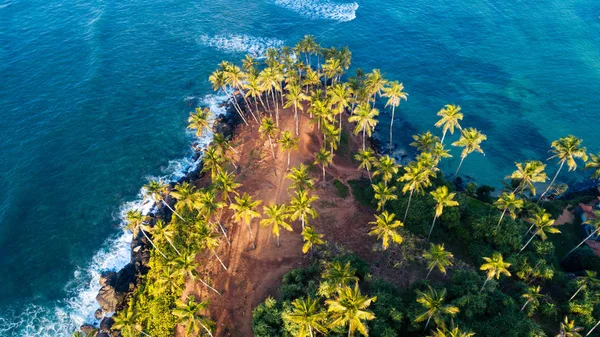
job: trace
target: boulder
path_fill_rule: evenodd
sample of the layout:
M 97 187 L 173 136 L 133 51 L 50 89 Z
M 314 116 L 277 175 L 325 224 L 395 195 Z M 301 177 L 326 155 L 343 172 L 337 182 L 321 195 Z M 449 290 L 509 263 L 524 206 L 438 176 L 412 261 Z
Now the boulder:
M 117 274 L 118 273 L 116 273 L 112 271 L 107 271 L 109 272 L 103 272 L 100 277 L 99 282 L 99 283 L 102 287 L 108 285 L 112 283 Z
M 103 313 L 102 309 L 97 309 L 94 314 L 94 316 L 98 321 L 102 320 L 104 316 L 104 311 Z
M 93 325 L 89 324 L 85 324 L 80 327 L 81 332 L 82 332 L 87 336 L 96 336 L 98 328 L 97 330 Z
M 110 332 L 111 329 L 114 323 L 114 319 L 111 317 L 106 317 L 101 321 L 100 326 L 100 331 L 106 333 Z
M 116 311 L 118 306 L 122 303 L 126 294 L 117 292 L 113 286 L 109 285 L 104 285 L 99 291 L 96 297 L 96 300 L 99 304 L 104 312 L 112 312 Z

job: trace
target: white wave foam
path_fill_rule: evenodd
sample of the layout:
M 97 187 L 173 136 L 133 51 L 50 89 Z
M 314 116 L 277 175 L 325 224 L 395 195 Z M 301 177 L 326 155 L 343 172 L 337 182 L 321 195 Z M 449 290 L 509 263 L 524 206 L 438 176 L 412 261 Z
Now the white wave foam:
M 350 21 L 356 18 L 356 11 L 359 6 L 356 2 L 350 3 L 337 3 L 332 1 L 324 0 L 275 0 L 275 4 L 282 7 L 293 10 L 306 17 L 313 19 L 319 19 L 332 20 L 340 22 L 345 22 Z
M 95 311 L 100 308 L 95 298 L 100 288 L 99 281 L 102 271 L 118 271 L 130 262 L 130 245 L 132 238 L 132 233 L 124 232 L 109 238 L 100 250 L 93 257 L 88 266 L 76 270 L 71 281 L 64 288 L 70 296 L 51 307 L 44 307 L 36 305 L 28 305 L 24 310 L 5 312 L 0 317 L 0 337 L 46 337 L 69 336 L 82 324 L 87 323 L 98 326 L 100 322 L 94 318 Z M 186 159 L 170 161 L 164 175 L 156 178 L 166 181 L 176 181 L 198 166 L 201 160 L 191 160 L 191 153 Z M 143 189 L 141 189 L 137 199 L 123 204 L 115 218 L 123 227 L 126 212 L 131 209 L 140 210 L 144 215 L 153 211 L 155 205 L 152 201 L 142 200 Z M 208 95 L 198 100 L 198 105 L 210 107 L 214 114 L 214 118 L 224 114 L 227 110 L 220 105 L 228 99 L 226 95 Z M 203 149 L 209 144 L 213 137 L 212 129 L 200 138 L 196 138 L 197 147 Z
M 225 35 L 220 35 L 212 36 L 204 35 L 200 36 L 199 41 L 206 46 L 212 47 L 222 51 L 236 53 L 247 53 L 256 56 L 263 56 L 268 48 L 275 47 L 283 47 L 284 41 L 277 39 L 256 37 L 248 35 L 230 34 Z

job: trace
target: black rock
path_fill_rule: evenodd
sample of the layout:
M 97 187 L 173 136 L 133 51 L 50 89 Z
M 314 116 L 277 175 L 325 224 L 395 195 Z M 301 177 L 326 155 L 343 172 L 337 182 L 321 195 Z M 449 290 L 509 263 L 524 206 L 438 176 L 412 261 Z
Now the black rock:
M 103 333 L 109 333 L 114 323 L 114 319 L 111 317 L 106 317 L 101 321 L 100 326 L 100 331 Z

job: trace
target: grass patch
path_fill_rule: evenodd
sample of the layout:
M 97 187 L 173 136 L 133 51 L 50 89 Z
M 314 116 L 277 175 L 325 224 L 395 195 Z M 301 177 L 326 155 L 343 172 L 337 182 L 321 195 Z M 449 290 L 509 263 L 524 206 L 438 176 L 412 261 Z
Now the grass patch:
M 375 208 L 374 197 L 374 193 L 369 180 L 367 179 L 362 179 L 358 180 L 351 180 L 347 182 L 352 187 L 352 193 L 355 199 L 362 205 L 371 208 Z
M 345 198 L 348 197 L 349 193 L 349 188 L 337 179 L 335 179 L 334 182 L 333 182 L 338 194 L 341 198 Z

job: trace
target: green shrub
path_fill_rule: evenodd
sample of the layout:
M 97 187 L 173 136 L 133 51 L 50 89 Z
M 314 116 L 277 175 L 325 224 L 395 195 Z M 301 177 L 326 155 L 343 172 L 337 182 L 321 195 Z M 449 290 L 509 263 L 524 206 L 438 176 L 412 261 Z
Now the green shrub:
M 346 198 L 349 194 L 349 187 L 344 184 L 337 179 L 334 180 L 334 185 L 336 188 L 339 197 L 340 196 L 342 198 Z

